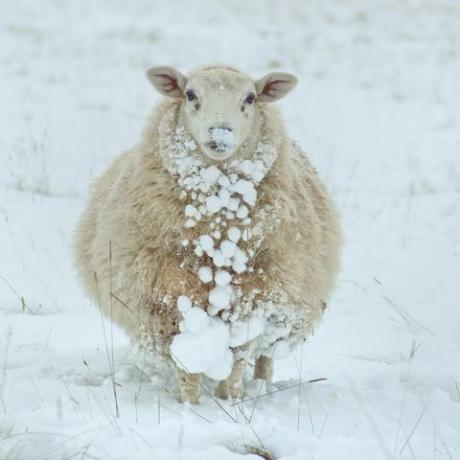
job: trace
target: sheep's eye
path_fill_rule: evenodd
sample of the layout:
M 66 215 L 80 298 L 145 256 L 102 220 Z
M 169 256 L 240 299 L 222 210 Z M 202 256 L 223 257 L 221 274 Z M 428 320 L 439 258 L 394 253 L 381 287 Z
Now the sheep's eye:
M 196 93 L 192 90 L 190 89 L 186 91 L 186 96 L 188 101 L 192 101 L 196 99 L 197 99 Z
M 251 92 L 251 93 L 248 94 L 245 100 L 245 103 L 248 104 L 253 104 L 255 99 L 255 94 Z

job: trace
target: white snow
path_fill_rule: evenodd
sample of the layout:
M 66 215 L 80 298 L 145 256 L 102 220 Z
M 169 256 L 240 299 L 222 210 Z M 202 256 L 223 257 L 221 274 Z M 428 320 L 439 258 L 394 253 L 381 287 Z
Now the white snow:
M 206 252 L 211 257 L 214 253 L 214 241 L 212 237 L 208 235 L 203 235 L 199 237 L 199 245 L 201 246 L 202 250 Z
M 221 210 L 222 208 L 222 203 L 218 196 L 214 195 L 206 198 L 206 207 L 209 214 L 213 214 Z
M 458 2 L 446 0 L 383 0 L 379 2 L 232 1 L 215 4 L 202 0 L 190 0 L 185 14 L 176 14 L 184 5 L 180 1 L 81 2 L 22 1 L 2 2 L 0 18 L 0 433 L 0 459 L 112 459 L 261 460 L 259 455 L 246 455 L 243 446 L 264 447 L 282 460 L 334 460 L 341 458 L 364 460 L 457 460 L 459 451 L 460 322 L 458 309 L 460 166 L 459 153 L 460 35 Z M 342 274 L 318 331 L 294 356 L 281 341 L 275 348 L 274 386 L 266 391 L 258 381 L 249 386 L 247 398 L 273 393 L 236 406 L 219 401 L 236 423 L 210 398 L 212 385 L 204 385 L 200 405 L 190 409 L 179 403 L 174 371 L 133 352 L 126 335 L 90 304 L 79 287 L 70 260 L 70 242 L 75 225 L 88 196 L 89 184 L 108 167 L 116 156 L 138 142 L 148 111 L 160 98 L 143 76 L 146 66 L 171 62 L 185 72 L 201 64 L 225 61 L 258 77 L 272 71 L 291 71 L 300 78 L 296 89 L 278 104 L 291 136 L 302 145 L 336 199 L 347 235 Z M 205 198 L 213 186 L 226 188 L 243 178 L 256 184 L 262 180 L 275 155 L 267 142 L 260 143 L 254 165 L 241 161 L 228 177 L 213 169 L 208 176 L 181 196 L 184 205 L 193 203 L 206 216 Z M 208 332 L 204 352 L 215 354 L 204 367 L 212 379 L 221 364 L 228 369 L 230 333 L 222 325 L 224 340 Z M 198 163 L 191 158 L 179 161 L 172 170 L 185 179 Z M 193 141 L 179 132 L 178 158 L 197 148 Z M 199 362 L 202 346 L 192 339 L 185 351 Z M 112 351 L 120 418 L 116 417 L 110 358 Z M 228 210 L 236 212 L 243 198 L 237 193 L 229 200 Z M 329 380 L 298 387 L 298 382 L 320 377 Z M 249 226 L 242 231 L 242 241 L 255 239 Z M 223 238 L 233 239 L 221 228 Z
M 221 267 L 225 265 L 226 264 L 226 260 L 221 251 L 220 250 L 216 250 L 214 253 L 213 258 L 212 256 L 213 264 L 217 267 Z
M 196 221 L 193 219 L 187 219 L 185 223 L 185 227 L 187 228 L 191 228 L 196 226 Z
M 249 212 L 248 208 L 244 205 L 241 205 L 238 209 L 236 213 L 237 217 L 240 219 L 244 219 L 248 216 Z
M 181 331 L 189 331 L 193 333 L 200 333 L 205 328 L 209 325 L 210 318 L 208 314 L 202 309 L 198 307 L 194 307 L 187 310 L 183 313 L 183 320 L 181 323 Z
M 235 243 L 231 241 L 227 240 L 225 240 L 221 243 L 220 248 L 220 250 L 224 256 L 224 257 L 229 258 L 233 257 L 236 251 L 237 247 Z
M 206 266 L 203 266 L 199 268 L 198 273 L 199 279 L 204 283 L 208 283 L 212 281 L 213 277 L 212 269 L 211 268 Z
M 209 291 L 209 301 L 214 308 L 218 310 L 226 309 L 230 306 L 231 298 L 231 287 L 227 286 L 218 285 Z
M 228 349 L 229 333 L 228 326 L 221 320 L 217 318 L 209 318 L 208 324 L 197 333 L 187 330 L 175 336 L 171 345 L 171 351 L 173 358 L 178 366 L 190 373 L 206 373 L 209 369 L 211 373 L 216 372 L 216 367 L 221 365 L 225 360 L 226 366 L 224 369 L 219 369 L 218 376 L 224 379 L 230 373 L 232 362 L 228 362 L 227 355 Z
M 234 357 L 228 346 L 222 354 L 219 360 L 213 367 L 207 368 L 204 374 L 209 378 L 220 381 L 221 380 L 225 380 L 229 375 L 231 371 L 233 365 Z
M 190 298 L 184 295 L 182 295 L 178 297 L 177 302 L 177 306 L 180 312 L 181 311 L 183 313 L 189 310 L 192 306 L 192 302 Z
M 235 227 L 230 227 L 227 232 L 227 233 L 229 240 L 235 243 L 237 243 L 239 240 L 241 236 L 241 232 L 239 228 Z
M 213 184 L 217 181 L 221 173 L 221 172 L 217 166 L 213 165 L 210 166 L 206 168 L 201 168 L 200 174 L 204 181 L 212 185 Z
M 228 208 L 230 211 L 234 211 L 234 212 L 238 210 L 240 202 L 240 199 L 238 198 L 231 198 L 228 202 Z
M 218 270 L 215 275 L 215 281 L 217 286 L 225 286 L 231 283 L 232 279 L 231 275 L 228 271 L 224 270 Z
M 189 217 L 195 217 L 198 212 L 198 211 L 194 205 L 188 204 L 185 208 L 185 215 Z
M 217 149 L 224 152 L 233 150 L 235 148 L 236 142 L 235 136 L 233 132 L 227 129 L 217 127 L 210 130 L 210 136 L 211 140 L 217 144 Z
M 255 316 L 245 321 L 239 321 L 232 323 L 230 331 L 231 337 L 229 343 L 233 347 L 241 345 L 257 337 L 264 332 L 265 328 L 265 322 L 263 318 L 259 316 Z

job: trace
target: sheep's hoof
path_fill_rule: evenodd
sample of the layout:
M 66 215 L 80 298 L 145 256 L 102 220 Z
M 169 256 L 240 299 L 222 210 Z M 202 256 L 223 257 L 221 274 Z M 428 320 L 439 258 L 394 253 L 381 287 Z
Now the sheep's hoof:
M 186 394 L 181 394 L 182 403 L 186 404 L 197 405 L 199 402 L 199 397 L 198 393 L 194 393 L 188 394 L 190 393 L 184 393 Z
M 199 386 L 201 375 L 199 374 L 189 374 L 182 370 L 177 367 L 177 373 L 182 403 L 198 404 L 199 400 Z
M 226 381 L 222 381 L 219 385 L 216 391 L 216 396 L 220 398 L 225 400 L 230 399 L 242 399 L 244 392 L 243 386 L 239 385 L 229 385 Z

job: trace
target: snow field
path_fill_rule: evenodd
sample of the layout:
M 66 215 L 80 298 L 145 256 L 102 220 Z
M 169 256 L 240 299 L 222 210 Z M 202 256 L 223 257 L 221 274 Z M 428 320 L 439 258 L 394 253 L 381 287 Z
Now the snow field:
M 117 459 L 261 460 L 252 448 L 265 449 L 279 460 L 389 460 L 450 460 L 459 458 L 460 440 L 460 354 L 458 294 L 460 208 L 459 112 L 460 76 L 460 8 L 451 0 L 316 1 L 233 1 L 213 5 L 203 0 L 64 2 L 20 0 L 0 3 L 0 427 L 0 460 Z M 149 65 L 173 64 L 183 71 L 212 62 L 228 62 L 257 77 L 275 70 L 287 70 L 300 77 L 296 90 L 279 104 L 291 135 L 306 150 L 337 201 L 345 229 L 346 242 L 341 279 L 323 321 L 311 339 L 293 355 L 277 345 L 273 388 L 265 389 L 256 382 L 248 389 L 247 400 L 235 406 L 220 400 L 223 410 L 211 399 L 212 377 L 205 386 L 200 405 L 191 409 L 178 402 L 178 390 L 171 370 L 133 351 L 125 336 L 84 299 L 70 264 L 70 239 L 92 180 L 106 169 L 114 157 L 137 142 L 149 108 L 159 99 L 143 76 Z M 231 228 L 215 225 L 208 233 L 216 243 L 223 238 L 241 245 L 255 230 L 244 224 L 239 240 L 230 236 Z M 229 219 L 226 214 L 250 208 L 239 193 L 233 193 L 226 208 L 211 216 Z M 241 163 L 235 171 L 247 180 L 260 180 L 261 173 Z M 216 170 L 202 171 L 227 190 L 233 182 Z M 195 210 L 188 218 L 191 229 L 201 219 Z M 113 379 L 116 387 L 120 418 L 116 417 Z M 199 201 L 198 212 L 206 217 L 205 201 Z M 193 200 L 206 197 L 207 190 L 196 192 Z M 298 386 L 302 382 L 318 378 L 327 380 Z M 222 354 L 231 335 L 217 352 Z M 194 149 L 189 138 L 184 147 Z

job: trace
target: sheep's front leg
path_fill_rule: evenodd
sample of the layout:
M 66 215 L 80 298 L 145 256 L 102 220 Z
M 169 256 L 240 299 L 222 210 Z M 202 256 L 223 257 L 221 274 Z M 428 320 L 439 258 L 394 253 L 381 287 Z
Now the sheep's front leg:
M 186 372 L 178 367 L 176 367 L 176 371 L 179 384 L 180 391 L 182 402 L 187 403 L 198 404 L 199 398 L 199 386 L 201 378 L 201 374 L 191 374 Z
M 234 361 L 232 370 L 228 378 L 220 383 L 216 393 L 218 397 L 222 399 L 235 398 L 240 398 L 243 396 L 244 388 L 244 372 L 249 360 L 252 350 L 252 342 L 249 342 L 233 349 Z
M 271 383 L 273 371 L 273 365 L 272 358 L 264 355 L 260 355 L 256 360 L 254 374 L 254 379 L 260 379 L 265 380 L 267 384 Z

